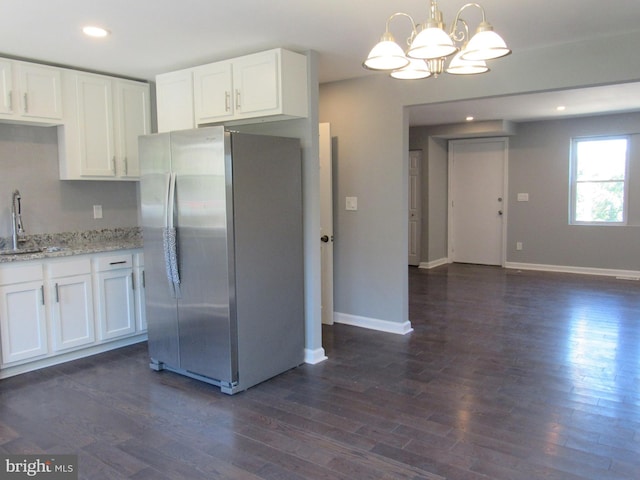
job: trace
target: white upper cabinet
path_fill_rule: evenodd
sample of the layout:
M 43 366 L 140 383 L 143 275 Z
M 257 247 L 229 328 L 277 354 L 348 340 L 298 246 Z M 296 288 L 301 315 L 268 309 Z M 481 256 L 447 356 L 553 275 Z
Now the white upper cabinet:
M 115 101 L 116 137 L 117 167 L 120 177 L 125 178 L 139 179 L 140 171 L 138 153 L 138 136 L 151 133 L 150 123 L 149 84 L 119 80 L 115 80 Z
M 79 167 L 81 176 L 116 177 L 116 161 L 113 110 L 113 96 L 111 80 L 101 76 L 86 74 L 75 74 L 75 106 L 77 110 L 78 144 L 80 162 Z M 67 162 L 72 158 L 68 155 Z
M 4 59 L 0 59 L 0 93 L 2 97 L 0 104 L 0 119 L 21 123 L 31 123 L 45 125 L 56 125 L 62 123 L 63 115 L 63 108 L 61 84 L 61 69 L 42 65 Z
M 137 180 L 139 176 L 137 137 L 150 132 L 149 84 L 113 78 L 95 74 L 65 71 L 63 77 L 64 97 L 67 111 L 64 126 L 59 130 L 60 172 L 61 179 L 114 180 Z
M 227 61 L 210 64 L 195 68 L 193 72 L 195 117 L 198 124 L 212 122 L 234 117 L 233 84 L 233 74 L 232 63 Z
M 279 50 L 276 50 L 242 57 L 233 62 L 234 100 L 234 105 L 236 116 L 243 116 L 284 113 L 281 107 L 284 93 L 280 87 L 283 73 L 281 67 L 284 55 L 285 59 L 285 66 L 290 68 L 293 66 L 286 62 L 286 55 Z M 306 60 L 303 56 L 304 64 L 304 72 L 306 78 Z
M 177 130 L 182 130 L 195 128 L 193 77 L 193 70 L 182 70 L 159 75 L 156 78 L 157 119 L 158 125 L 158 132 L 167 132 Z
M 307 57 L 281 48 L 263 52 L 157 76 L 158 131 L 168 131 L 215 123 L 247 123 L 308 117 Z M 193 121 L 188 121 L 189 108 L 193 108 Z M 191 83 L 187 83 L 189 74 L 193 75 Z M 183 119 L 178 125 L 173 118 Z
M 0 114 L 4 117 L 6 115 L 12 115 L 12 108 L 13 102 L 12 93 L 13 89 L 12 70 L 12 62 L 8 60 L 0 59 L 0 94 L 3 96 L 0 100 Z

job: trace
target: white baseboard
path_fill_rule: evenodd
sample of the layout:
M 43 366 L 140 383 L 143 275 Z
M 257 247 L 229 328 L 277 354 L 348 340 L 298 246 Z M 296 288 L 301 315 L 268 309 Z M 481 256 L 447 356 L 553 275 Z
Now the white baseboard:
M 413 331 L 410 321 L 408 321 L 401 323 L 347 314 L 338 312 L 334 312 L 334 322 L 354 326 L 380 331 L 390 333 L 404 335 Z
M 325 355 L 325 351 L 322 347 L 314 350 L 308 349 L 305 348 L 304 353 L 304 362 L 308 364 L 316 364 L 326 360 L 329 358 Z
M 426 269 L 436 268 L 437 267 L 448 264 L 449 262 L 448 258 L 442 258 L 440 259 L 428 262 L 420 262 L 419 267 L 419 268 Z
M 505 262 L 505 268 L 513 269 L 529 270 L 553 272 L 592 275 L 609 276 L 623 279 L 636 280 L 640 280 L 640 271 L 613 269 L 609 269 L 585 267 L 566 266 L 524 263 L 510 262 Z

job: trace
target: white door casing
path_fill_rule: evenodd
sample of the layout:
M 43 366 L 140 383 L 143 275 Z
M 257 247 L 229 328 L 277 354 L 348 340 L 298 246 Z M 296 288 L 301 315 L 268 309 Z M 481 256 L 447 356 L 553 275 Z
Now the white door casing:
M 505 260 L 507 204 L 506 200 L 507 184 L 507 166 L 508 138 L 495 138 L 455 140 L 449 141 L 449 262 L 456 262 L 504 266 Z
M 413 266 L 419 266 L 421 258 L 421 204 L 422 200 L 421 193 L 421 186 L 422 150 L 411 150 L 409 154 L 408 205 L 408 265 Z
M 320 228 L 321 242 L 321 313 L 322 323 L 332 325 L 334 309 L 333 300 L 333 209 L 332 176 L 332 157 L 330 123 L 320 123 L 319 128 L 320 199 L 320 210 L 321 224 Z

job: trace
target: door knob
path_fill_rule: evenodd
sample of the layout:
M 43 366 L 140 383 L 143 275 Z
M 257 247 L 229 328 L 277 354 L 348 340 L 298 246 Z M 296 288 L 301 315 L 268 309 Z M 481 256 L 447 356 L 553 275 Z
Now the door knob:
M 323 235 L 320 240 L 325 243 L 329 242 L 329 237 L 327 235 Z
M 501 210 L 499 210 L 498 213 L 499 215 L 503 215 L 503 211 Z

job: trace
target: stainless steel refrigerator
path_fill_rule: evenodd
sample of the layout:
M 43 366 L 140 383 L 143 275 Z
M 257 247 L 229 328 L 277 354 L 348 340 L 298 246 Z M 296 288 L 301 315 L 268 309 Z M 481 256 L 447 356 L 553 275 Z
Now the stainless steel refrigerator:
M 198 129 L 142 136 L 139 141 L 141 172 L 140 199 L 145 261 L 145 287 L 150 367 L 156 370 L 166 369 L 218 385 L 224 393 L 234 394 L 301 364 L 304 356 L 303 258 L 301 153 L 299 139 L 226 132 L 222 126 Z

